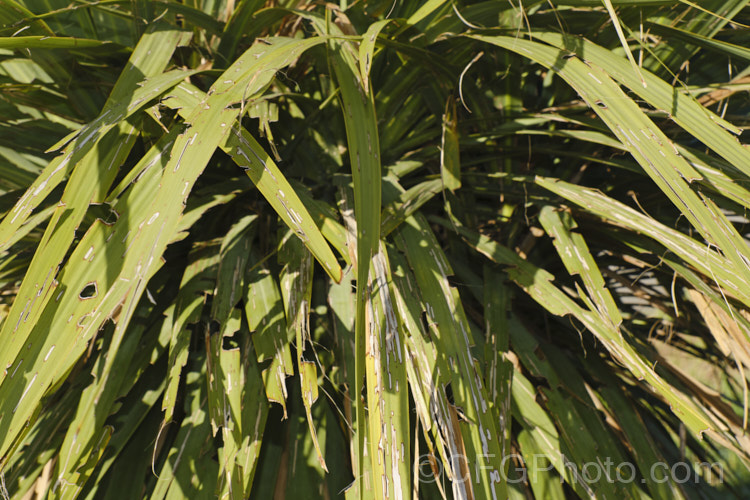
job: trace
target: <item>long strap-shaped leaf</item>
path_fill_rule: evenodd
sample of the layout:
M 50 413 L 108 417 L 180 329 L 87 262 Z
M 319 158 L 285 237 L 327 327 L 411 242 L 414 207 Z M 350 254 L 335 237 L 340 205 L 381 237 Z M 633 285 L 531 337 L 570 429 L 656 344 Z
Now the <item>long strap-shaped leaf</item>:
M 290 347 L 292 332 L 287 327 L 281 294 L 275 278 L 254 253 L 251 253 L 247 272 L 245 278 L 245 311 L 250 330 L 253 334 L 253 345 L 258 361 L 266 366 L 262 372 L 267 400 L 282 404 L 284 418 L 287 418 L 287 397 L 286 378 L 294 373 Z
M 86 39 L 82 38 L 64 37 L 34 36 L 21 36 L 17 37 L 0 37 L 0 48 L 7 49 L 28 49 L 32 48 L 51 49 L 73 49 L 94 47 L 98 47 L 107 43 L 99 40 Z
M 5 362 L 4 366 L 16 366 L 15 377 L 5 377 L 0 388 L 0 456 L 4 456 L 50 386 L 62 379 L 85 349 L 86 343 L 106 319 L 126 300 L 133 305 L 145 289 L 144 285 L 158 267 L 163 252 L 178 231 L 184 204 L 194 183 L 205 167 L 218 145 L 224 142 L 241 109 L 234 105 L 263 91 L 273 78 L 277 70 L 291 63 L 306 49 L 323 42 L 322 38 L 303 40 L 276 38 L 273 43 L 255 45 L 222 75 L 212 89 L 209 96 L 191 111 L 186 132 L 177 137 L 169 160 L 158 183 L 147 183 L 151 187 L 137 190 L 142 180 L 134 186 L 135 197 L 141 197 L 141 203 L 126 203 L 122 205 L 119 219 L 109 231 L 102 223 L 91 228 L 91 243 L 81 243 L 73 253 L 60 280 L 61 291 L 43 312 L 34 326 L 35 341 L 13 362 Z M 84 295 L 90 283 L 95 292 L 93 297 Z
M 73 240 L 74 233 L 83 217 L 90 201 L 100 201 L 117 173 L 120 164 L 127 155 L 134 139 L 132 128 L 128 139 L 106 134 L 151 98 L 176 83 L 186 75 L 182 72 L 172 72 L 157 78 L 140 88 L 136 86 L 143 78 L 157 74 L 163 70 L 175 47 L 184 40 L 185 33 L 177 31 L 164 31 L 144 36 L 128 63 L 126 75 L 119 78 L 113 92 L 118 98 L 106 106 L 99 118 L 82 129 L 74 142 L 68 145 L 63 154 L 54 158 L 0 224 L 0 247 L 7 247 L 35 207 L 75 168 L 75 174 L 86 182 L 75 182 L 67 189 L 34 257 L 11 310 L 11 316 L 18 319 L 14 322 L 6 322 L 0 336 L 0 352 L 11 359 L 16 353 L 3 343 L 11 341 L 10 330 L 17 332 L 13 337 L 17 342 L 27 334 L 26 328 L 40 312 L 49 296 L 42 291 L 47 290 L 65 251 Z M 106 156 L 102 158 L 94 147 L 100 143 Z
M 674 121 L 697 139 L 723 157 L 739 170 L 750 177 L 750 151 L 731 134 L 741 132 L 738 128 L 702 106 L 692 97 L 683 93 L 647 70 L 641 70 L 647 86 L 643 86 L 624 60 L 613 56 L 611 51 L 584 39 L 548 32 L 541 33 L 533 32 L 534 37 L 555 46 L 575 53 L 584 60 L 594 63 L 657 109 L 667 111 Z
M 135 140 L 135 132 L 129 124 L 122 121 L 126 115 L 135 112 L 139 107 L 123 97 L 130 95 L 143 103 L 183 78 L 185 73 L 168 74 L 167 78 L 157 78 L 157 82 L 138 88 L 137 84 L 145 77 L 158 74 L 164 69 L 175 48 L 184 39 L 185 33 L 178 31 L 164 31 L 144 36 L 128 63 L 127 76 L 121 76 L 113 90 L 120 98 L 110 106 L 106 106 L 99 118 L 83 129 L 76 140 L 68 146 L 64 154 L 54 159 L 0 225 L 0 241 L 12 241 L 13 235 L 38 203 L 42 201 L 62 179 L 66 172 L 73 171 L 72 180 L 67 187 L 37 250 L 8 317 L 17 317 L 15 321 L 5 321 L 0 336 L 0 362 L 3 366 L 20 365 L 19 353 L 24 345 L 38 344 L 49 333 L 42 329 L 32 330 L 49 301 L 56 286 L 55 277 L 58 267 L 75 236 L 75 231 L 85 215 L 90 203 L 102 200 Z
M 466 459 L 464 466 L 481 477 L 479 481 L 466 481 L 462 484 L 470 498 L 506 498 L 506 484 L 502 482 L 500 472 L 504 466 L 503 453 L 505 430 L 497 428 L 500 422 L 484 387 L 478 366 L 471 352 L 470 327 L 457 291 L 449 285 L 448 275 L 452 274 L 451 268 L 424 216 L 416 215 L 407 219 L 397 232 L 397 244 L 406 255 L 411 266 L 427 318 L 431 325 L 430 332 L 438 346 L 436 355 L 446 360 L 441 368 L 445 382 L 450 382 L 456 406 L 461 408 L 465 416 L 462 423 L 456 426 L 461 429 L 457 449 Z M 460 471 L 459 480 L 465 479 L 465 471 Z
M 4 248 L 6 242 L 19 226 L 20 227 L 33 210 L 95 147 L 108 131 L 124 120 L 138 111 L 148 102 L 195 72 L 173 71 L 161 74 L 177 45 L 184 40 L 185 34 L 179 31 L 161 31 L 151 35 L 145 35 L 124 70 L 128 77 L 120 76 L 112 93 L 118 98 L 109 100 L 98 117 L 67 138 L 68 143 L 62 154 L 53 159 L 37 179 L 16 204 L 0 225 L 0 248 Z M 153 59 L 144 61 L 145 53 L 153 53 Z M 148 79 L 141 87 L 137 85 Z
M 225 143 L 220 146 L 247 175 L 288 227 L 293 230 L 323 267 L 326 272 L 338 283 L 341 279 L 341 268 L 328 244 L 294 189 L 271 157 L 245 128 L 237 124 L 232 130 Z M 200 89 L 184 82 L 174 89 L 164 103 L 168 106 L 176 108 L 181 115 L 185 116 L 206 97 Z
M 297 351 L 296 355 L 303 403 L 310 434 L 317 456 L 320 465 L 323 470 L 328 471 L 319 442 L 312 414 L 312 407 L 318 398 L 319 391 L 317 370 L 314 362 L 306 357 L 305 351 L 314 351 L 312 340 L 309 330 L 309 319 L 312 288 L 312 259 L 309 253 L 304 250 L 300 241 L 292 237 L 290 233 L 282 234 L 282 241 L 280 242 L 279 259 L 283 267 L 281 273 L 280 280 L 287 319 L 288 327 L 294 333 Z
M 698 436 L 707 431 L 717 431 L 714 424 L 708 417 L 703 410 L 678 392 L 658 375 L 650 365 L 625 339 L 611 321 L 603 321 L 599 313 L 582 308 L 552 283 L 553 276 L 544 270 L 523 259 L 515 253 L 483 235 L 478 234 L 461 226 L 458 231 L 471 246 L 494 262 L 510 266 L 508 276 L 536 301 L 551 313 L 557 315 L 571 314 L 584 324 L 604 345 L 617 360 L 627 366 L 635 376 L 645 379 L 671 406 L 688 428 Z
M 606 72 L 592 62 L 585 62 L 576 57 L 566 58 L 566 53 L 558 49 L 534 42 L 506 37 L 473 36 L 473 38 L 490 43 L 521 54 L 555 71 L 572 86 L 608 126 L 652 179 L 693 226 L 712 245 L 716 246 L 727 256 L 733 271 L 746 289 L 750 289 L 750 253 L 746 242 L 712 200 L 700 196 L 691 189 L 688 183 L 701 177 L 679 154 L 665 134 L 642 112 L 636 103 L 625 94 Z
M 219 450 L 219 463 L 223 473 L 219 480 L 222 487 L 221 498 L 247 498 L 250 494 L 250 488 L 259 456 L 260 442 L 268 412 L 268 405 L 263 396 L 262 382 L 257 363 L 252 356 L 244 356 L 241 348 L 236 346 L 229 349 L 224 348 L 224 340 L 240 330 L 242 312 L 238 309 L 232 309 L 227 320 L 222 322 L 222 332 L 206 334 L 207 349 L 208 400 L 213 432 L 215 435 L 218 426 L 222 429 L 223 445 Z M 252 349 L 248 337 L 243 349 Z
M 199 321 L 201 316 L 205 298 L 212 290 L 217 276 L 220 259 L 219 249 L 215 245 L 195 248 L 190 253 L 188 257 L 188 264 L 182 277 L 176 302 L 171 330 L 167 374 L 167 385 L 162 402 L 165 423 L 170 423 L 173 417 L 183 369 L 187 362 L 189 354 L 189 347 L 192 333 L 188 326 Z
M 569 183 L 556 179 L 537 177 L 536 183 L 545 188 L 614 224 L 636 231 L 651 238 L 667 248 L 715 282 L 727 295 L 735 297 L 750 307 L 750 289 L 732 269 L 731 263 L 717 251 L 694 239 L 605 195 L 599 191 Z
M 374 493 L 376 498 L 405 499 L 410 491 L 409 468 L 409 406 L 404 347 L 404 330 L 400 327 L 393 294 L 391 274 L 385 246 L 381 243 L 379 251 L 373 258 L 369 287 L 373 290 L 367 309 L 367 320 L 365 356 L 368 408 L 368 436 L 372 466 Z
M 333 41 L 330 46 L 330 61 L 340 88 L 354 188 L 354 212 L 356 220 L 356 244 L 357 300 L 355 330 L 355 384 L 352 393 L 358 400 L 360 392 L 360 385 L 364 377 L 365 349 L 364 341 L 367 336 L 367 309 L 372 296 L 368 284 L 371 260 L 377 253 L 380 240 L 381 184 L 381 168 L 379 138 L 372 88 L 368 84 L 369 92 L 365 91 L 356 55 L 350 42 Z M 361 478 L 364 444 L 364 409 L 361 401 L 356 401 L 357 463 L 360 470 L 355 471 L 355 478 Z M 364 494 L 364 488 L 360 488 L 360 495 Z

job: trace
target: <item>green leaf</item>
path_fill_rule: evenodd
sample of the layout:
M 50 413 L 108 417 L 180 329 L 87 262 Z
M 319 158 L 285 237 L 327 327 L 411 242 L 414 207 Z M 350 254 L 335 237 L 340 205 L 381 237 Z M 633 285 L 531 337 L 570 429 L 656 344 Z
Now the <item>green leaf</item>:
M 475 37 L 475 38 L 507 48 L 532 59 L 554 70 L 572 86 L 611 129 L 661 190 L 683 214 L 691 224 L 709 243 L 718 247 L 727 257 L 732 266 L 733 272 L 739 275 L 742 281 L 750 283 L 750 269 L 747 265 L 747 247 L 743 239 L 726 217 L 711 200 L 691 190 L 690 183 L 701 177 L 678 153 L 664 133 L 643 114 L 635 103 L 626 96 L 615 82 L 600 68 L 591 62 L 585 63 L 577 58 L 564 59 L 564 52 L 536 43 L 504 37 Z
M 458 125 L 456 113 L 456 106 L 455 99 L 449 98 L 443 118 L 441 156 L 441 174 L 444 188 L 453 191 L 461 187 L 461 169 L 459 149 L 459 144 Z
M 359 70 L 360 68 L 362 86 L 365 93 L 369 92 L 370 73 L 372 65 L 377 37 L 382 30 L 391 20 L 385 19 L 374 23 L 369 26 L 367 31 L 363 37 L 359 47 Z
M 0 48 L 5 49 L 83 49 L 93 47 L 98 47 L 110 43 L 94 40 L 68 37 L 46 36 L 18 36 L 16 37 L 0 37 Z
M 469 468 L 476 471 L 480 478 L 473 486 L 477 498 L 505 497 L 505 483 L 500 481 L 499 461 L 492 458 L 502 456 L 503 436 L 497 427 L 498 419 L 489 405 L 489 399 L 478 372 L 476 363 L 470 351 L 469 326 L 457 292 L 449 286 L 447 276 L 453 273 L 424 217 L 418 216 L 409 218 L 399 230 L 398 245 L 405 252 L 416 277 L 416 281 L 429 322 L 434 325 L 431 329 L 440 345 L 439 354 L 455 360 L 447 368 L 456 405 L 462 408 L 467 417 L 461 428 Z
M 287 414 L 287 399 L 286 378 L 294 374 L 294 367 L 291 356 L 290 343 L 293 337 L 292 330 L 288 328 L 279 287 L 270 271 L 263 262 L 258 260 L 256 255 L 250 254 L 245 280 L 245 312 L 251 332 L 254 332 L 253 343 L 258 363 L 264 364 L 270 360 L 270 364 L 263 369 L 262 374 L 267 399 L 282 405 L 285 418 Z
M 234 128 L 221 147 L 249 177 L 282 219 L 305 244 L 335 282 L 341 279 L 341 268 L 327 243 L 297 194 L 269 154 L 265 151 L 251 134 L 244 127 L 238 130 Z M 182 85 L 175 89 L 166 104 L 177 109 L 186 117 L 188 110 L 200 105 L 203 93 L 193 86 Z
M 649 364 L 627 341 L 623 334 L 608 321 L 603 321 L 598 313 L 582 308 L 552 284 L 553 276 L 523 259 L 513 252 L 482 235 L 476 234 L 465 228 L 458 228 L 460 233 L 472 247 L 496 263 L 511 266 L 508 271 L 509 278 L 514 281 L 537 302 L 554 315 L 572 315 L 603 343 L 613 357 L 626 366 L 635 376 L 645 379 L 663 398 L 669 402 L 689 429 L 698 436 L 708 431 L 719 433 L 714 423 L 709 419 L 704 410 L 688 399 L 660 377 Z

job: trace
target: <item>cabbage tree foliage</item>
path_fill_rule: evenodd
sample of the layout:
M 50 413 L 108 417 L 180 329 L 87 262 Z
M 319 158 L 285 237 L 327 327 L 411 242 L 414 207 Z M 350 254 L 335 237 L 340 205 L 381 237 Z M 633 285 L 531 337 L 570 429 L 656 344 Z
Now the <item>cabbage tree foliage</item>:
M 745 0 L 598 0 L 309 2 L 241 0 L 5 0 L 0 6 L 0 477 L 2 498 L 462 498 L 745 498 L 750 490 L 748 420 L 750 401 L 750 254 L 746 213 L 750 203 L 750 151 L 747 147 L 750 9 Z

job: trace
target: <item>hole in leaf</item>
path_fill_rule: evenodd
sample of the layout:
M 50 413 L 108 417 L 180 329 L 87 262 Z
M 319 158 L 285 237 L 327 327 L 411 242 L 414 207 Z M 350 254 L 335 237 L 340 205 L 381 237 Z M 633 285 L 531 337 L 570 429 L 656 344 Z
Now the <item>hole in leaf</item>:
M 98 288 L 96 282 L 90 282 L 84 286 L 79 295 L 80 300 L 85 300 L 93 298 L 98 295 Z
M 454 398 L 451 384 L 450 383 L 445 386 L 445 392 L 447 401 L 452 405 L 455 405 L 455 402 Z
M 222 349 L 226 351 L 232 350 L 241 348 L 240 347 L 239 341 L 235 334 L 235 336 L 227 337 L 222 337 Z
M 429 325 L 430 323 L 429 318 L 426 311 L 422 311 L 420 315 L 421 323 L 424 330 L 429 336 L 429 330 L 430 332 Z

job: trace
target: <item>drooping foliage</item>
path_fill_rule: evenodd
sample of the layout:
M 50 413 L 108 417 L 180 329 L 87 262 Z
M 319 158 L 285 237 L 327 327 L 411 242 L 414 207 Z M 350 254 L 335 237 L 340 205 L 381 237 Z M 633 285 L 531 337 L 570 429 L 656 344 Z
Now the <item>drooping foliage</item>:
M 0 493 L 7 498 L 577 498 L 744 498 L 750 491 L 748 423 L 750 352 L 750 256 L 745 215 L 750 203 L 750 150 L 747 146 L 750 12 L 747 1 L 586 0 L 313 2 L 238 0 L 6 0 L 0 4 L 0 427 Z

